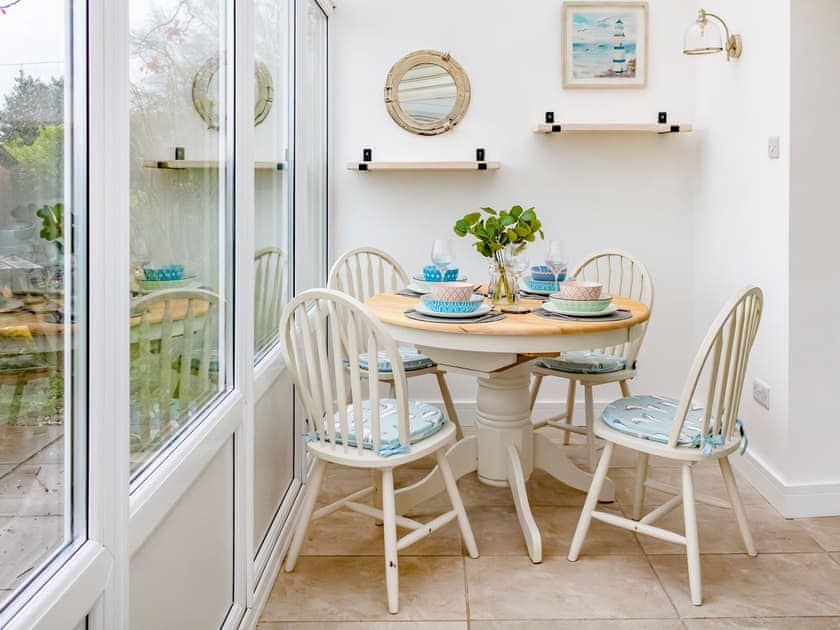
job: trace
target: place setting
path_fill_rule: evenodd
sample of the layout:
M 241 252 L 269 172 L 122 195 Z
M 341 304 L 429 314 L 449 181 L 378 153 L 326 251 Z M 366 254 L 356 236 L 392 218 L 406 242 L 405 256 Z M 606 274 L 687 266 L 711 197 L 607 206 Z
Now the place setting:
M 503 319 L 504 315 L 485 302 L 485 296 L 475 292 L 477 286 L 467 281 L 466 276 L 460 274 L 459 269 L 454 266 L 455 257 L 451 239 L 436 239 L 433 243 L 431 256 L 433 264 L 425 267 L 422 274 L 415 275 L 407 288 L 399 291 L 399 295 L 419 298 L 419 302 L 405 312 L 406 317 L 425 322 L 462 324 L 467 323 L 486 323 Z
M 619 308 L 613 301 L 613 296 L 602 292 L 604 286 L 598 282 L 576 281 L 572 280 L 558 283 L 558 291 L 549 294 L 548 299 L 541 307 L 532 312 L 538 316 L 569 321 L 592 322 L 617 321 L 628 319 L 632 316 L 630 310 Z

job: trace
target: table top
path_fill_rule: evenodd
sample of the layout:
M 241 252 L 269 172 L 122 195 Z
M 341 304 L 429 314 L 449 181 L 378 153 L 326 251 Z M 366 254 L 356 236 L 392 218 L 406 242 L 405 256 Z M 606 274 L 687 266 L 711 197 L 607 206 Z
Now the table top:
M 386 293 L 372 296 L 365 303 L 378 318 L 386 324 L 428 331 L 474 335 L 528 336 L 561 335 L 602 332 L 629 328 L 645 322 L 650 316 L 650 310 L 642 303 L 628 298 L 615 296 L 614 302 L 619 308 L 630 309 L 631 318 L 623 320 L 581 322 L 542 317 L 532 313 L 524 314 L 506 314 L 505 318 L 495 322 L 472 324 L 435 323 L 410 319 L 403 314 L 415 305 L 420 299 L 402 296 L 394 293 Z M 523 298 L 522 304 L 532 309 L 540 308 L 540 300 Z

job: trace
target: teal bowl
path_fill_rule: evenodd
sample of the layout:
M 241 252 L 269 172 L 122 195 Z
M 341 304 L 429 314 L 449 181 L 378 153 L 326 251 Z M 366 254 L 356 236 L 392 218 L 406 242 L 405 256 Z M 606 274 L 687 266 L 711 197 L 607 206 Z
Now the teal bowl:
M 451 313 L 455 314 L 470 313 L 477 311 L 484 301 L 483 296 L 475 295 L 470 301 L 464 302 L 460 302 L 442 301 L 434 300 L 427 296 L 422 299 L 423 304 L 432 311 L 439 313 Z
M 547 281 L 539 281 L 532 278 L 527 278 L 524 282 L 526 290 L 545 292 L 557 291 L 559 287 L 559 282 Z
M 167 265 L 147 265 L 143 266 L 143 270 L 146 281 L 166 281 L 181 280 L 184 275 L 184 266 L 179 264 L 171 264 Z
M 551 304 L 561 310 L 569 312 L 592 313 L 597 313 L 605 310 L 612 303 L 612 296 L 608 295 L 602 295 L 599 299 L 593 300 L 571 300 L 561 298 L 558 292 L 549 296 Z

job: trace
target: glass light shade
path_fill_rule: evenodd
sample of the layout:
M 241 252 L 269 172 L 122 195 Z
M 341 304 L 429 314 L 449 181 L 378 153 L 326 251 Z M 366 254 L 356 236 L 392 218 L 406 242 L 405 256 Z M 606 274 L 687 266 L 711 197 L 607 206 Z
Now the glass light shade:
M 683 53 L 689 55 L 710 54 L 724 51 L 724 37 L 721 29 L 718 24 L 707 19 L 703 18 L 697 20 L 690 25 L 686 31 L 684 37 L 684 42 Z

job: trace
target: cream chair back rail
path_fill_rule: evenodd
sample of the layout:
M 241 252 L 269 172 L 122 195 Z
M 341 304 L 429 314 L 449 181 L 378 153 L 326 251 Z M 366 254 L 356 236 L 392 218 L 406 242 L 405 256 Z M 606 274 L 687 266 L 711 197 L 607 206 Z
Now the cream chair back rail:
M 279 333 L 279 324 L 285 289 L 285 272 L 286 256 L 281 249 L 274 247 L 267 247 L 257 251 L 255 255 L 255 302 L 254 306 L 255 328 L 255 347 L 259 349 L 272 340 Z
M 371 312 L 353 297 L 335 290 L 307 290 L 288 304 L 281 318 L 282 352 L 305 411 L 308 423 L 307 448 L 316 461 L 305 492 L 299 518 L 286 561 L 286 571 L 294 569 L 310 520 L 326 516 L 339 509 L 348 509 L 381 521 L 383 526 L 386 585 L 389 612 L 398 613 L 398 552 L 456 519 L 470 557 L 478 556 L 474 537 L 452 472 L 443 451 L 455 436 L 455 428 L 434 406 L 408 400 L 405 373 L 397 344 Z M 436 455 L 452 509 L 425 523 L 404 517 L 395 510 L 394 468 L 417 460 L 432 453 Z M 379 477 L 371 487 L 361 489 L 315 512 L 314 508 L 327 462 L 375 471 Z M 378 361 L 374 357 L 384 357 L 390 364 L 394 398 L 380 398 Z M 372 358 L 364 374 L 357 359 L 362 351 Z M 381 505 L 361 503 L 366 497 L 376 497 L 381 491 Z M 409 533 L 398 539 L 396 525 L 410 529 Z
M 363 302 L 375 294 L 393 292 L 409 284 L 410 278 L 402 266 L 391 256 L 385 252 L 376 248 L 364 247 L 345 252 L 333 265 L 328 276 L 328 288 L 342 291 Z M 431 374 L 435 376 L 449 420 L 455 424 L 458 438 L 463 437 L 463 433 L 443 370 L 430 363 L 428 366 L 404 371 L 408 378 Z M 393 395 L 393 374 L 388 371 L 381 371 L 376 380 L 389 384 L 389 392 Z
M 476 435 L 460 440 L 448 450 L 446 457 L 457 478 L 476 471 L 480 480 L 488 485 L 510 487 L 530 557 L 534 563 L 542 560 L 541 537 L 530 510 L 525 484 L 535 467 L 541 469 L 568 485 L 586 492 L 593 476 L 574 465 L 565 451 L 544 435 L 533 431 L 529 402 L 529 383 L 533 357 L 554 356 L 565 351 L 588 349 L 599 344 L 614 345 L 631 342 L 649 317 L 649 310 L 643 303 L 627 298 L 616 298 L 617 303 L 631 312 L 630 319 L 604 322 L 581 322 L 546 318 L 533 314 L 507 316 L 501 320 L 480 324 L 445 324 L 413 320 L 404 313 L 416 305 L 417 299 L 388 293 L 374 296 L 365 303 L 397 340 L 414 344 L 446 370 L 456 370 L 477 377 Z M 396 510 L 401 515 L 445 488 L 441 471 L 435 468 L 421 481 L 396 492 Z M 606 480 L 599 496 L 604 501 L 614 500 L 614 487 Z M 536 309 L 541 302 L 524 299 L 524 304 Z
M 215 350 L 213 332 L 221 296 L 211 291 L 198 289 L 172 289 L 149 294 L 133 301 L 130 316 L 132 351 L 132 424 L 137 426 L 132 430 L 132 451 L 142 451 L 169 438 L 178 428 L 188 409 L 202 402 L 214 394 L 216 385 L 211 382 L 210 358 Z
M 729 499 L 748 555 L 755 556 L 756 551 L 728 458 L 740 446 L 741 438 L 737 419 L 747 366 L 763 310 L 763 294 L 757 287 L 745 287 L 726 304 L 714 321 L 701 345 L 686 379 L 679 401 L 656 397 L 639 396 L 618 400 L 605 410 L 603 418 L 595 427 L 595 435 L 607 441 L 589 490 L 569 552 L 569 561 L 578 559 L 592 518 L 633 531 L 686 546 L 691 601 L 696 605 L 702 604 L 702 585 L 696 513 L 696 502 L 702 498 L 695 496 L 692 472 L 694 466 L 706 461 L 718 461 Z M 636 477 L 633 515 L 632 519 L 595 510 L 615 444 L 635 450 L 641 455 Z M 681 484 L 676 495 L 642 517 L 647 461 L 651 454 L 682 463 Z M 681 534 L 654 526 L 655 521 L 681 505 L 684 512 L 685 533 Z M 667 441 L 663 439 L 663 424 L 669 423 Z M 655 419 L 657 424 L 648 424 L 646 420 Z
M 571 432 L 585 435 L 587 440 L 588 463 L 590 471 L 594 471 L 596 462 L 596 441 L 593 435 L 593 427 L 595 422 L 593 386 L 610 383 L 618 383 L 623 396 L 630 396 L 628 381 L 636 375 L 636 362 L 647 328 L 646 322 L 631 341 L 615 344 L 599 344 L 591 347 L 592 352 L 615 364 L 608 373 L 587 373 L 585 368 L 562 368 L 566 365 L 537 364 L 533 371 L 533 381 L 531 389 L 531 409 L 535 405 L 544 377 L 568 378 L 566 408 L 563 413 L 534 422 L 537 427 L 548 425 L 564 431 L 564 444 L 568 444 Z M 647 267 L 631 254 L 620 250 L 609 249 L 595 252 L 587 257 L 573 269 L 572 275 L 579 280 L 600 282 L 603 286 L 603 292 L 611 295 L 624 296 L 645 304 L 650 311 L 653 307 L 654 297 L 653 283 Z M 586 417 L 585 427 L 574 427 L 573 418 L 577 384 L 583 385 Z
M 334 264 L 329 272 L 327 287 L 347 293 L 362 302 L 374 295 L 396 290 L 409 284 L 410 278 L 402 266 L 390 254 L 375 248 L 363 247 L 346 252 Z

